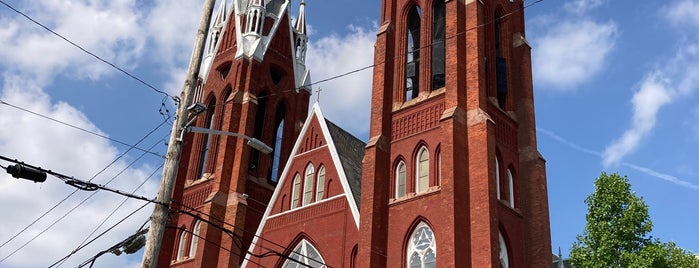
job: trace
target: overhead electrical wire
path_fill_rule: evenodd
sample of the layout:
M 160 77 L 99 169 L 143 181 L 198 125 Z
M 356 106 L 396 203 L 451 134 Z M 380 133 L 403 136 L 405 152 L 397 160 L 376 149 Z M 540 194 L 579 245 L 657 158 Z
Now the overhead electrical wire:
M 130 146 L 129 150 L 134 149 L 154 155 L 164 159 L 166 156 L 135 146 L 137 145 L 131 145 L 127 143 L 107 136 L 69 123 L 35 112 L 18 106 L 7 102 L 1 99 L 0 100 L 0 104 L 2 104 L 16 109 L 25 112 L 38 116 L 57 123 L 79 130 L 98 137 L 120 144 L 126 146 Z M 164 124 L 163 122 L 158 128 Z
M 0 259 L 0 263 L 12 256 L 17 252 L 25 247 L 58 223 L 94 196 L 98 192 L 94 192 L 80 202 L 60 217 L 18 248 L 2 259 Z M 61 174 L 49 170 L 45 173 L 51 174 L 62 179 L 65 183 L 75 187 L 81 190 L 95 191 L 101 188 L 94 188 L 91 182 L 97 175 L 105 170 L 105 168 L 87 182 L 83 182 Z M 9 240 L 2 245 L 4 245 L 28 229 L 28 228 L 46 215 L 52 210 L 65 201 L 71 196 L 75 194 L 78 190 L 76 189 L 65 198 L 55 205 L 52 208 L 30 224 Z M 143 153 L 109 180 L 106 184 L 110 183 L 143 157 L 146 153 Z M 158 140 L 150 149 L 161 143 L 163 141 Z M 34 167 L 40 170 L 44 170 L 39 167 Z M 115 159 L 112 164 L 117 160 Z M 21 164 L 28 165 L 23 163 Z
M 130 217 L 148 205 L 150 204 L 148 203 L 144 203 L 144 204 L 129 214 L 113 225 L 88 242 L 82 245 L 74 250 L 69 254 L 60 260 L 49 266 L 49 268 L 53 267 L 58 264 L 66 260 L 71 256 L 81 250 L 95 241 L 116 227 Z
M 149 83 L 111 62 L 97 55 L 53 30 L 46 26 L 40 22 L 34 19 L 25 13 L 19 10 L 2 0 L 0 2 L 8 8 L 49 32 L 85 53 L 106 64 L 149 88 L 158 93 L 175 100 L 179 98 L 169 95 L 169 94 L 157 88 Z
M 207 238 L 200 235 L 196 234 L 192 231 L 188 230 L 185 228 L 173 226 L 166 226 L 166 228 L 175 229 L 185 232 L 197 237 L 199 239 L 201 239 L 208 243 L 216 246 L 232 254 L 243 258 L 254 264 L 258 265 L 258 266 L 266 268 L 267 267 L 263 265 L 248 258 L 245 258 L 245 255 L 242 255 L 230 249 L 225 247 L 222 245 L 208 239 Z
M 110 167 L 123 157 L 129 152 L 146 139 L 161 127 L 168 121 L 166 120 L 162 122 L 143 137 L 134 145 L 129 145 L 130 147 L 111 162 L 101 170 L 91 177 L 89 181 L 91 181 Z M 6 241 L 0 245 L 0 249 L 1 248 L 6 245 L 14 239 L 47 215 L 77 192 L 79 190 L 75 190 L 68 195 L 45 212 L 32 222 L 10 238 Z M 141 149 L 144 154 L 151 151 L 142 149 Z M 3 103 L 0 99 L 0 103 Z M 2 261 L 0 259 L 0 264 Z
M 79 245 L 75 248 L 81 248 L 91 237 L 95 233 L 127 202 L 130 198 L 125 196 L 125 199 L 115 208 L 112 211 L 108 216 L 104 218 L 102 222 L 96 227 L 95 227 L 91 233 L 87 235 L 83 241 L 79 243 Z M 135 188 L 130 194 L 134 194 L 148 181 L 159 171 L 162 169 L 162 165 L 156 169 Z M 67 257 L 63 259 L 63 262 L 59 261 L 55 263 L 56 267 L 60 267 L 75 251 L 74 251 L 67 256 Z
M 19 161 L 8 158 L 4 156 L 0 155 L 0 159 L 32 168 L 41 172 L 49 174 L 62 180 L 67 184 L 77 188 L 81 190 L 90 191 L 105 190 L 119 195 L 148 202 L 144 206 L 149 203 L 153 203 L 158 205 L 169 206 L 168 204 L 162 203 L 153 199 L 148 198 L 129 193 L 103 185 L 77 179 L 63 174 L 48 170 Z M 186 210 L 174 210 L 171 212 L 183 213 L 201 220 L 206 223 L 219 229 L 225 233 L 231 235 L 235 238 L 237 234 L 230 230 L 207 220 L 198 215 Z M 270 254 L 284 258 L 298 263 L 305 266 L 307 265 L 299 261 L 289 257 L 278 251 L 270 251 L 264 254 Z M 255 254 L 246 250 L 241 248 L 241 250 L 255 257 Z M 8 258 L 17 251 L 17 250 L 0 261 L 1 262 Z M 104 233 L 90 241 L 90 243 L 104 234 Z M 246 229 L 234 226 L 235 227 L 244 231 Z M 280 246 L 285 249 L 288 250 L 288 247 Z M 85 245 L 78 248 L 83 249 Z M 63 259 L 56 262 L 60 263 Z M 263 238 L 262 239 L 266 241 L 270 241 Z M 182 205 L 190 209 L 183 204 Z M 263 256 L 267 257 L 268 255 Z

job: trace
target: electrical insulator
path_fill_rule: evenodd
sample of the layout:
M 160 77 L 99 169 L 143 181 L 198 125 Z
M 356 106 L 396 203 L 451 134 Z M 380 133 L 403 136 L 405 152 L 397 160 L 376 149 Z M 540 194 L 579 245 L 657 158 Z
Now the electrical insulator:
M 6 168 L 7 172 L 16 178 L 21 178 L 33 181 L 34 182 L 42 182 L 46 181 L 47 175 L 46 173 L 37 169 L 19 164 L 14 165 Z

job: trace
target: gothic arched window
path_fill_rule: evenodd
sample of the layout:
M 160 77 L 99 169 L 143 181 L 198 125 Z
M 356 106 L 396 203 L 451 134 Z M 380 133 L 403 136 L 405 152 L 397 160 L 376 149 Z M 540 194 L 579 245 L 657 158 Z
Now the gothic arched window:
M 446 28 L 446 24 L 445 20 L 446 14 L 445 0 L 436 0 L 433 5 L 432 37 L 431 75 L 432 79 L 431 84 L 431 89 L 433 90 L 441 88 L 445 86 L 445 50 Z
M 192 233 L 192 237 L 189 249 L 189 257 L 191 258 L 195 257 L 197 249 L 200 231 L 201 225 L 201 221 L 198 220 L 194 225 Z
M 297 208 L 299 204 L 299 200 L 301 183 L 301 181 L 300 176 L 298 173 L 294 175 L 292 191 L 291 209 Z
M 316 190 L 316 201 L 320 201 L 324 198 L 325 190 L 325 167 L 321 165 L 319 168 L 317 177 Z
M 417 154 L 416 179 L 416 193 L 426 192 L 429 187 L 429 152 L 426 147 L 422 146 Z
M 509 262 L 508 249 L 504 238 L 501 232 L 499 232 L 499 246 L 500 250 L 499 253 L 500 267 L 503 268 L 509 268 Z
M 401 160 L 397 166 L 396 168 L 395 177 L 396 185 L 395 198 L 401 198 L 405 196 L 406 192 L 406 167 L 405 163 Z
M 407 101 L 417 97 L 419 92 L 419 78 L 420 44 L 421 12 L 419 7 L 415 6 L 410 9 L 408 16 L 407 25 L 406 59 L 405 74 L 406 78 L 405 87 L 405 100 Z
M 508 91 L 507 82 L 507 68 L 506 59 L 502 50 L 502 22 L 501 15 L 498 13 L 495 14 L 494 29 L 494 39 L 496 66 L 496 74 L 497 96 L 498 103 L 501 109 L 505 110 L 506 99 Z
M 302 205 L 306 205 L 310 203 L 312 199 L 313 194 L 314 178 L 314 168 L 312 164 L 309 164 L 306 169 L 305 173 L 304 186 L 304 192 L 303 196 Z
M 431 229 L 428 225 L 423 222 L 420 222 L 411 235 L 407 248 L 407 262 L 409 268 L 429 268 L 436 267 L 436 243 L 433 231 Z
M 176 260 L 180 260 L 184 259 L 186 251 L 186 239 L 187 231 L 183 229 L 182 228 L 179 238 L 178 249 L 177 253 Z
M 204 174 L 207 170 L 208 161 L 210 156 L 211 142 L 211 138 L 212 138 L 210 134 L 204 134 L 204 135 L 200 149 L 200 153 L 198 166 L 199 168 L 196 179 L 201 179 Z M 205 127 L 209 129 L 213 127 L 214 122 L 216 101 L 213 98 L 209 103 L 207 108 L 206 115 Z
M 501 192 L 500 179 L 501 181 L 500 175 L 499 160 L 497 156 L 496 155 L 495 162 L 495 171 L 496 177 L 495 175 L 496 187 L 496 195 L 497 199 L 501 199 Z
M 282 267 L 285 268 L 313 267 L 314 268 L 326 268 L 324 261 L 318 250 L 311 244 L 306 240 L 304 239 L 295 247 L 289 257 L 290 259 L 286 260 Z
M 508 168 L 507 171 L 507 181 L 508 199 L 510 207 L 515 207 L 514 192 L 514 181 L 511 169 Z
M 276 125 L 274 135 L 272 166 L 271 173 L 269 176 L 271 182 L 275 184 L 277 183 L 281 174 L 282 170 L 280 170 L 282 145 L 284 134 L 284 128 L 285 122 L 284 117 L 285 115 L 283 106 L 279 106 L 277 110 L 276 118 Z

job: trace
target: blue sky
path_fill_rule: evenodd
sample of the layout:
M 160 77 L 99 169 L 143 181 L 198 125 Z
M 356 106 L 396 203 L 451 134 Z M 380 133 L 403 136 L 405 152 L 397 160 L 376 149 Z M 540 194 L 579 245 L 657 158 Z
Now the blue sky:
M 560 246 L 565 255 L 585 224 L 585 198 L 593 189 L 593 180 L 603 171 L 628 175 L 635 191 L 649 205 L 654 227 L 653 236 L 699 253 L 698 205 L 699 201 L 699 170 L 696 159 L 699 146 L 699 107 L 697 97 L 699 74 L 699 0 L 638 1 L 620 0 L 546 0 L 526 9 L 527 37 L 532 46 L 536 114 L 539 148 L 546 160 L 553 250 Z M 107 184 L 130 192 L 146 181 L 135 193 L 152 197 L 156 192 L 162 159 L 105 139 L 45 119 L 16 108 L 27 109 L 133 145 L 153 129 L 157 129 L 137 146 L 164 154 L 170 124 L 161 125 L 163 96 L 66 43 L 0 4 L 0 99 L 8 104 L 0 104 L 0 154 L 79 178 Z M 176 96 L 180 92 L 203 1 L 179 0 L 120 0 L 32 1 L 2 0 L 92 52 L 121 67 L 159 89 Z M 381 3 L 375 0 L 307 0 L 306 14 L 310 30 L 310 44 L 307 63 L 316 81 L 372 64 L 373 45 Z M 79 191 L 0 249 L 0 267 L 30 267 L 50 265 L 78 246 L 123 199 L 110 193 L 98 193 L 9 258 L 5 258 L 91 194 Z M 73 190 L 54 177 L 39 185 L 0 174 L 0 214 L 0 245 L 68 195 Z M 320 102 L 325 116 L 362 138 L 367 138 L 371 69 L 320 84 Z M 63 266 L 74 266 L 135 232 L 153 210 L 149 205 L 67 261 Z M 97 260 L 101 267 L 135 266 L 141 258 L 108 255 Z M 141 206 L 137 201 L 127 201 L 91 238 Z M 298 0 L 292 0 L 291 14 L 298 13 Z M 165 99 L 166 106 L 173 113 L 172 101 Z

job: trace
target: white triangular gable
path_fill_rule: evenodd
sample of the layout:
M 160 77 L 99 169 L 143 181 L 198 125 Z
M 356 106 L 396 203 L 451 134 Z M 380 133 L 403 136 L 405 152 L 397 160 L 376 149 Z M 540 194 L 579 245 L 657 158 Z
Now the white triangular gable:
M 318 103 L 314 103 L 311 112 L 307 118 L 293 148 L 290 156 L 284 168 L 279 181 L 267 207 L 251 244 L 249 252 L 253 252 L 256 244 L 259 238 L 273 207 L 281 193 L 281 190 L 287 178 L 293 160 L 302 143 L 303 138 L 308 131 L 310 125 L 313 119 L 316 118 L 322 130 L 323 135 L 327 142 L 328 149 L 335 167 L 351 212 L 357 229 L 359 229 L 359 210 L 356 204 L 354 196 L 352 193 L 336 147 L 328 128 L 327 124 Z M 297 210 L 304 208 L 308 206 L 300 206 L 300 207 L 285 211 L 279 214 L 291 213 Z M 245 267 L 250 257 L 248 253 L 241 267 Z

